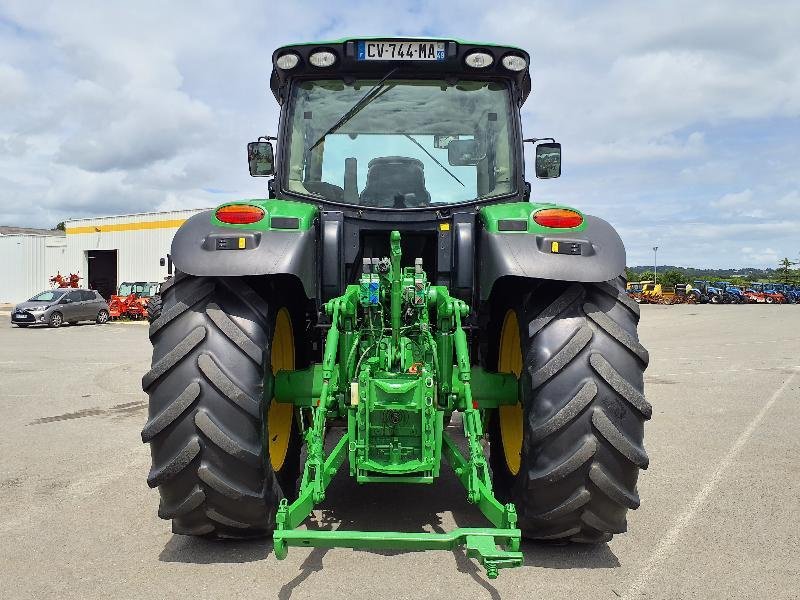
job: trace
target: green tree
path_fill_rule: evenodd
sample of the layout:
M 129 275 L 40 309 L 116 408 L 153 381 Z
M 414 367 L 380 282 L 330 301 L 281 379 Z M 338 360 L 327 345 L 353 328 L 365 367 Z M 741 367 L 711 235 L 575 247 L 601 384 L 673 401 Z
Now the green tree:
M 65 231 L 65 223 L 62 221 L 57 224 L 55 228 L 57 230 Z
M 791 261 L 788 257 L 786 257 L 780 261 L 778 270 L 780 281 L 784 283 L 790 283 L 793 278 L 792 267 L 799 263 Z
M 672 287 L 684 283 L 688 283 L 688 278 L 684 274 L 677 270 L 673 269 L 667 271 L 659 276 L 659 281 L 663 286 Z
M 746 286 L 750 281 L 749 279 L 742 277 L 734 277 L 730 278 L 731 283 L 736 286 Z
M 655 279 L 655 275 L 653 271 L 644 271 L 639 274 L 639 280 L 642 281 L 652 281 Z M 660 282 L 660 277 L 659 280 Z

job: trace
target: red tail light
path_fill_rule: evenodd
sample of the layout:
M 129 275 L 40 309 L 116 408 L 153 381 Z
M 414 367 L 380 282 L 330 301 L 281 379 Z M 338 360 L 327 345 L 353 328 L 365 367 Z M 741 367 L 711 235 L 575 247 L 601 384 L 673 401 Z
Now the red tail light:
M 250 224 L 255 223 L 263 219 L 265 215 L 265 211 L 258 206 L 239 204 L 233 204 L 218 208 L 215 214 L 217 219 L 223 223 L 232 224 Z
M 553 228 L 574 228 L 580 226 L 583 222 L 583 216 L 579 213 L 570 209 L 558 208 L 548 208 L 539 210 L 533 214 L 533 220 L 538 224 L 544 227 Z

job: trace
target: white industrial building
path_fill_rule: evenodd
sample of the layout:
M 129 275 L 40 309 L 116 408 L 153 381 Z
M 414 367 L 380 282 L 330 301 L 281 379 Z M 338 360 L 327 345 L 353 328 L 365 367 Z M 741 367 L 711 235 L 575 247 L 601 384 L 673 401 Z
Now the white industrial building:
M 65 233 L 59 230 L 49 230 L 1 226 L 0 231 L 0 303 L 9 303 L 24 300 L 49 287 L 48 279 L 60 270 L 63 275 L 67 266 L 67 245 Z
M 161 259 L 166 259 L 174 234 L 185 220 L 204 209 L 187 210 L 67 220 L 65 224 L 65 232 L 54 230 L 37 230 L 0 226 L 0 303 L 13 303 L 22 301 L 51 286 L 49 279 L 59 272 L 65 276 L 75 272 L 81 277 L 80 286 L 99 290 L 106 297 L 114 293 L 122 281 L 163 281 L 167 274 L 167 264 L 161 265 Z

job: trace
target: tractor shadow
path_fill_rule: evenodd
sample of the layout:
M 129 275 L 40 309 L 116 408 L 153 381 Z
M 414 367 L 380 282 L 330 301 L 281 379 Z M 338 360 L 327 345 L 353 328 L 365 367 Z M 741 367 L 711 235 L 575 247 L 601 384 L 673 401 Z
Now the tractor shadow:
M 234 563 L 244 563 L 264 560 L 272 551 L 272 540 L 264 538 L 249 540 L 209 540 L 203 538 L 175 534 L 167 541 L 159 556 L 159 562 L 201 564 Z
M 441 476 L 431 485 L 369 484 L 359 485 L 344 472 L 340 472 L 328 488 L 327 498 L 305 523 L 306 529 L 321 530 L 395 531 L 443 533 L 456 527 L 467 526 L 485 526 L 487 522 L 478 509 L 468 503 L 464 489 L 447 466 L 443 465 Z M 323 560 L 329 549 L 315 547 L 301 565 L 299 574 L 281 588 L 278 596 L 280 600 L 288 600 L 299 586 L 312 575 L 323 570 Z M 492 598 L 499 600 L 500 594 L 486 578 L 482 566 L 467 557 L 462 547 L 452 552 L 459 572 L 466 574 L 488 591 Z M 385 556 L 404 554 L 407 550 L 358 549 L 352 552 L 363 552 Z
M 371 484 L 360 485 L 348 476 L 346 463 L 327 489 L 327 498 L 303 524 L 309 530 L 330 530 L 387 531 L 444 533 L 458 527 L 486 527 L 489 523 L 476 507 L 466 501 L 466 492 L 448 465 L 443 464 L 440 477 L 431 485 Z M 203 564 L 224 563 L 242 563 L 263 560 L 272 553 L 272 539 L 245 541 L 217 542 L 174 534 L 161 552 L 160 561 Z M 536 543 L 523 541 L 524 566 L 554 569 L 616 568 L 621 564 L 607 544 L 588 546 L 572 544 Z M 329 549 L 314 547 L 300 565 L 298 574 L 282 586 L 278 596 L 280 600 L 288 600 L 308 578 L 324 569 L 324 559 Z M 486 577 L 485 570 L 475 561 L 467 557 L 464 548 L 457 548 L 452 552 L 457 570 L 468 575 L 495 599 L 500 599 L 500 593 Z M 386 556 L 405 554 L 406 550 L 366 550 L 352 550 Z M 462 441 L 458 432 L 461 424 L 455 418 L 448 430 L 457 442 Z M 332 446 L 336 439 L 329 439 L 325 446 Z
M 477 507 L 467 502 L 465 490 L 448 465 L 443 463 L 440 477 L 431 485 L 357 484 L 347 473 L 347 462 L 328 488 L 326 501 L 321 503 L 305 523 L 306 529 L 321 530 L 394 531 L 443 533 L 458 527 L 481 527 L 489 524 Z M 545 542 L 538 543 L 522 541 L 523 566 L 558 569 L 606 569 L 619 567 L 620 563 L 608 544 L 586 545 Z M 279 600 L 288 600 L 300 585 L 313 574 L 324 570 L 323 560 L 329 549 L 314 548 L 300 566 L 300 573 L 281 588 Z M 458 547 L 452 553 L 458 571 L 468 575 L 494 599 L 499 600 L 501 594 L 486 577 L 485 570 L 475 561 L 467 557 L 464 548 Z M 460 429 L 460 419 L 455 415 L 448 431 L 460 446 L 464 441 Z M 388 556 L 404 554 L 407 550 L 383 550 L 365 549 L 352 551 Z M 325 446 L 333 444 L 329 439 Z

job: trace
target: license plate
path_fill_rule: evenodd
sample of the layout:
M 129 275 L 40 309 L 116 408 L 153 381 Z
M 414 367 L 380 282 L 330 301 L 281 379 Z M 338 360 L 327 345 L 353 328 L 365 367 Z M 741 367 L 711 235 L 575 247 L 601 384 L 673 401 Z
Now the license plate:
M 357 60 L 362 61 L 441 61 L 445 60 L 445 42 L 409 41 L 358 41 Z
M 22 312 L 17 312 L 16 315 L 17 318 L 27 318 L 27 314 Z

